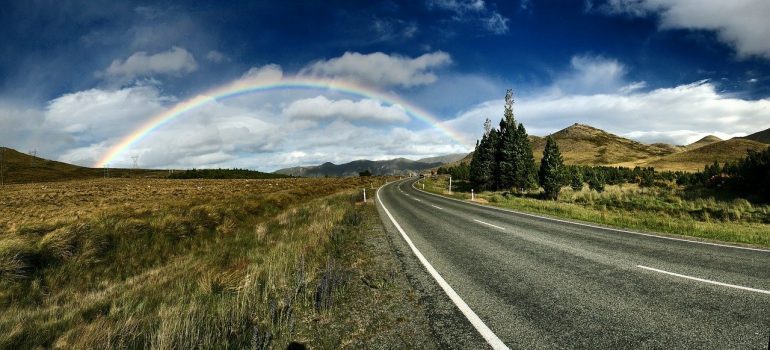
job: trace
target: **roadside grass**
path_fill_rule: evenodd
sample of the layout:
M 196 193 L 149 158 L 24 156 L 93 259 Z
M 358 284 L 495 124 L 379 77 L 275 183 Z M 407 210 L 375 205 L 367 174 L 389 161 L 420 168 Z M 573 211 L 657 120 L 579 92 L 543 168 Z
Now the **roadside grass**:
M 586 186 L 581 190 L 575 191 L 568 187 L 563 188 L 556 201 L 539 199 L 539 193 L 519 194 L 504 192 L 484 192 L 475 194 L 478 202 L 500 207 L 588 222 L 655 233 L 679 235 L 714 241 L 743 244 L 770 248 L 770 206 L 755 204 L 743 199 L 726 200 L 718 200 L 712 197 L 703 198 L 685 193 L 680 189 L 655 187 L 643 188 L 633 184 L 608 185 L 603 193 L 590 190 Z M 448 184 L 446 179 L 440 177 L 436 179 L 424 179 L 425 190 L 463 200 L 471 200 L 469 184 L 462 182 L 453 182 L 453 191 L 450 196 L 447 190 Z
M 396 316 L 376 304 L 399 305 L 393 298 L 406 298 L 402 289 L 385 289 L 396 273 L 377 266 L 365 247 L 371 226 L 379 223 L 373 204 L 360 204 L 360 188 L 378 187 L 385 178 L 340 179 L 221 180 L 97 180 L 49 185 L 14 185 L 5 187 L 0 199 L 13 204 L 0 207 L 0 303 L 0 348 L 259 348 L 284 348 L 292 341 L 316 347 L 335 348 L 356 342 L 353 336 L 367 339 L 394 327 Z M 383 290 L 363 301 L 356 298 L 367 293 L 366 278 Z M 350 303 L 357 304 L 361 312 L 346 310 Z

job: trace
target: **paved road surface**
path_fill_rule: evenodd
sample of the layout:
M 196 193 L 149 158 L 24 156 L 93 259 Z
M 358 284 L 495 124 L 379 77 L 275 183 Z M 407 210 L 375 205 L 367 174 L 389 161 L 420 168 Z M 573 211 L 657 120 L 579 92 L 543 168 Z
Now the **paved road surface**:
M 378 193 L 383 220 L 393 233 L 401 254 L 411 260 L 413 280 L 431 281 L 437 304 L 454 306 L 453 310 L 437 312 L 433 320 L 435 331 L 447 346 L 466 347 L 502 345 L 512 348 L 590 348 L 594 349 L 659 348 L 767 349 L 770 335 L 770 251 L 743 249 L 659 238 L 573 224 L 473 205 L 418 191 L 411 186 L 416 178 L 385 185 Z M 390 220 L 391 216 L 427 262 L 455 293 L 461 308 L 455 306 L 423 265 Z M 478 317 L 474 325 L 466 316 L 469 310 Z M 462 314 L 463 303 L 469 308 Z

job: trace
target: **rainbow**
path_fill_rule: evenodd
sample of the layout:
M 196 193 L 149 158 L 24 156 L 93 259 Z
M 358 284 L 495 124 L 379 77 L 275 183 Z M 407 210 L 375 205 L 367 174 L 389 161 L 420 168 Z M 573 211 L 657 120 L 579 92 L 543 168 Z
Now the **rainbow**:
M 358 98 L 374 99 L 389 105 L 397 105 L 403 108 L 408 115 L 426 123 L 442 132 L 456 142 L 468 148 L 472 148 L 468 142 L 461 135 L 444 125 L 441 120 L 424 110 L 395 95 L 378 91 L 372 88 L 345 81 L 308 78 L 285 78 L 278 81 L 263 81 L 251 80 L 239 81 L 212 90 L 176 104 L 168 110 L 154 116 L 114 145 L 108 151 L 94 166 L 98 168 L 107 166 L 133 146 L 150 135 L 154 131 L 162 127 L 177 118 L 211 103 L 234 97 L 249 94 L 280 90 L 320 90 L 340 93 Z

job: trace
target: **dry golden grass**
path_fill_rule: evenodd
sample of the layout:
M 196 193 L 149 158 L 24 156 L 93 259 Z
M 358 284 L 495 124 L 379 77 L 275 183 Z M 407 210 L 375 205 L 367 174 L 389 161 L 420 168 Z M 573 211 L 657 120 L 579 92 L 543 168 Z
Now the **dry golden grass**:
M 5 186 L 0 192 L 0 335 L 0 348 L 102 348 L 106 347 L 201 348 L 285 347 L 292 339 L 306 343 L 339 344 L 350 334 L 336 333 L 331 339 L 322 327 L 346 315 L 347 311 L 334 309 L 345 297 L 349 281 L 361 256 L 355 245 L 362 240 L 362 223 L 377 217 L 372 205 L 360 206 L 360 188 L 376 188 L 384 178 L 229 180 L 125 180 L 113 179 Z
M 563 187 L 556 201 L 538 199 L 538 193 L 534 193 L 530 196 L 517 196 L 500 192 L 488 192 L 476 193 L 476 202 L 519 210 L 596 223 L 657 233 L 687 236 L 708 240 L 753 245 L 763 247 L 770 247 L 770 205 L 752 204 L 744 199 L 720 200 L 708 196 L 704 198 L 675 187 L 667 188 L 641 188 L 635 184 L 608 185 L 603 193 L 590 190 L 586 186 L 577 192 L 568 187 Z M 422 180 L 426 185 L 425 189 L 432 192 L 447 195 L 447 182 L 442 176 L 435 180 L 431 179 Z M 452 197 L 466 200 L 470 199 L 470 193 L 457 190 L 452 191 Z M 457 183 L 459 189 L 464 183 Z

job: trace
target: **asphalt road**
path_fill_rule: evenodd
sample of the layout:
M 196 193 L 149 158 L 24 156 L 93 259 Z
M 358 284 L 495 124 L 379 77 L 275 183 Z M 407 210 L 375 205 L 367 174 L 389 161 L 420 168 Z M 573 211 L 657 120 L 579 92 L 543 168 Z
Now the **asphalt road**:
M 380 211 L 400 253 L 412 268 L 407 272 L 412 280 L 421 283 L 423 292 L 434 295 L 425 298 L 442 309 L 433 316 L 432 327 L 444 346 L 462 348 L 498 345 L 513 348 L 588 348 L 592 349 L 647 348 L 718 349 L 768 349 L 770 333 L 770 251 L 743 249 L 646 236 L 568 223 L 465 203 L 418 191 L 411 186 L 416 178 L 387 184 L 378 191 Z M 389 216 L 395 221 L 425 260 L 460 299 L 460 308 L 418 259 Z M 462 302 L 478 317 L 475 324 L 462 310 Z

